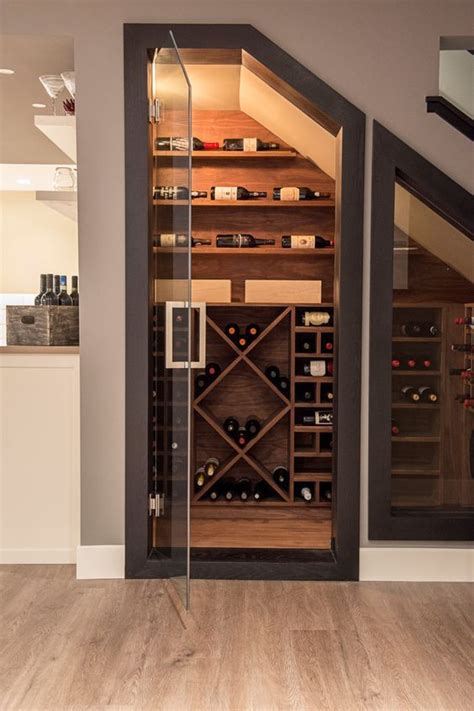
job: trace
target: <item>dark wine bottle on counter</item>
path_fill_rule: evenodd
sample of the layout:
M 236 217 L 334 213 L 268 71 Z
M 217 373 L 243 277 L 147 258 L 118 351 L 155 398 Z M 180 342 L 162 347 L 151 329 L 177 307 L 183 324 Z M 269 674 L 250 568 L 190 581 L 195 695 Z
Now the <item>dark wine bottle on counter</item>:
M 230 478 L 226 478 L 222 481 L 221 488 L 222 494 L 226 500 L 231 501 L 236 494 L 236 488 L 234 480 Z
M 239 427 L 238 420 L 232 417 L 228 417 L 224 422 L 223 427 L 225 431 L 230 437 L 235 438 L 237 434 Z
M 187 247 L 189 244 L 189 239 L 187 234 L 180 234 L 171 233 L 167 234 L 159 234 L 154 236 L 154 246 L 159 247 Z M 192 247 L 195 247 L 207 245 L 211 245 L 211 240 L 191 237 L 191 241 Z
M 279 379 L 280 375 L 280 371 L 277 365 L 270 365 L 266 367 L 265 372 L 266 377 L 270 380 L 275 384 L 276 384 Z
M 249 418 L 246 423 L 245 428 L 248 434 L 249 438 L 252 438 L 256 436 L 259 432 L 261 428 L 260 422 L 255 418 Z
M 309 502 L 313 499 L 313 495 L 312 491 L 309 485 L 302 483 L 304 484 L 297 484 L 295 487 L 295 496 L 303 499 L 304 501 Z
M 40 290 L 38 294 L 35 298 L 34 305 L 38 306 L 41 305 L 42 296 L 45 294 L 46 290 L 46 274 L 41 274 L 40 277 Z
M 259 239 L 250 234 L 218 234 L 216 238 L 216 246 L 222 248 L 255 248 L 262 245 L 274 245 L 276 240 L 270 239 Z
M 248 433 L 245 427 L 244 428 L 243 426 L 238 428 L 236 440 L 240 447 L 245 447 L 250 438 Z
M 281 488 L 288 489 L 289 483 L 289 473 L 287 467 L 282 465 L 279 465 L 273 469 L 272 474 L 273 481 Z
M 473 353 L 474 351 L 474 344 L 452 344 L 451 346 L 451 350 L 457 352 Z
M 225 138 L 223 141 L 223 150 L 232 151 L 237 151 L 252 152 L 270 150 L 279 150 L 279 144 L 272 142 L 265 142 L 257 138 Z
M 247 337 L 251 340 L 253 340 L 258 337 L 258 336 L 261 332 L 261 329 L 259 325 L 254 323 L 251 323 L 246 326 L 245 333 Z
M 73 306 L 79 306 L 79 301 L 78 280 L 78 276 L 72 276 L 72 289 L 70 294 Z
M 61 274 L 60 279 L 60 292 L 58 298 L 59 305 L 64 306 L 72 306 L 72 300 L 71 296 L 67 293 L 67 276 Z
M 417 389 L 418 388 L 409 385 L 402 387 L 401 392 L 402 398 L 410 401 L 417 402 L 420 400 L 420 395 Z
M 187 200 L 190 195 L 192 199 L 201 198 L 207 198 L 207 191 L 200 191 L 192 190 L 191 194 L 186 186 L 155 186 L 153 189 L 153 200 Z
M 208 375 L 204 372 L 196 374 L 195 383 L 195 391 L 196 395 L 200 395 L 207 387 L 209 383 Z
M 233 341 L 235 342 L 238 338 L 240 333 L 240 328 L 238 324 L 234 323 L 229 323 L 225 325 L 224 330 L 225 334 Z
M 291 248 L 295 249 L 300 248 L 316 248 L 320 249 L 325 248 L 329 248 L 334 246 L 334 242 L 318 235 L 284 235 L 281 239 L 281 244 L 282 248 Z
M 420 386 L 418 390 L 420 401 L 425 402 L 429 402 L 434 403 L 438 401 L 438 396 L 436 392 L 432 388 L 428 386 Z
M 330 199 L 330 193 L 328 192 L 314 191 L 306 187 L 275 187 L 273 190 L 273 200 L 292 201 L 312 200 L 321 199 Z
M 46 290 L 41 299 L 41 305 L 44 306 L 54 305 L 58 305 L 58 297 L 54 290 L 53 274 L 47 274 L 46 281 Z
M 189 147 L 189 140 L 185 137 L 158 137 L 155 141 L 155 151 L 188 151 Z M 192 141 L 192 148 L 194 151 L 203 150 L 219 150 L 219 142 L 205 142 L 193 136 Z
M 252 490 L 251 481 L 247 477 L 243 477 L 238 480 L 236 487 L 237 493 L 241 500 L 246 501 L 248 500 L 251 494 Z
M 221 368 L 219 364 L 214 362 L 209 362 L 206 366 L 205 372 L 209 379 L 213 380 L 214 379 L 219 376 L 221 372 Z
M 204 465 L 204 469 L 205 473 L 208 477 L 212 477 L 217 471 L 221 462 L 215 457 L 211 457 L 206 460 Z
M 247 200 L 267 197 L 267 193 L 260 191 L 250 191 L 244 187 L 240 186 L 224 187 L 226 186 L 212 186 L 210 193 L 211 200 Z

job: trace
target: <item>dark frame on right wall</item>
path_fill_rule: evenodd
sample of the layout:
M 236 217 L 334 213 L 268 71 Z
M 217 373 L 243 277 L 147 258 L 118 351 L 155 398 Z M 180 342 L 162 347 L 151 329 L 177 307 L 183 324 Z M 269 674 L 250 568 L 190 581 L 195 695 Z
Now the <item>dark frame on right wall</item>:
M 470 511 L 423 511 L 419 509 L 393 510 L 391 503 L 391 420 L 392 389 L 391 380 L 393 289 L 393 254 L 395 195 L 395 183 L 400 185 L 472 240 L 474 240 L 474 201 L 472 195 L 377 122 L 373 122 L 373 133 L 370 294 L 369 475 L 369 540 L 409 540 L 470 541 L 474 533 L 474 512 Z

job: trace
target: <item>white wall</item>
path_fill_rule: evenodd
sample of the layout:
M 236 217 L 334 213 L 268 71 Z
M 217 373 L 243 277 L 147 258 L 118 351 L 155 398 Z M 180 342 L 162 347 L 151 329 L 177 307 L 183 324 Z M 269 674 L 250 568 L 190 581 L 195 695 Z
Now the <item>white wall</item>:
M 1 0 L 2 32 L 74 35 L 77 84 L 78 157 L 80 173 L 79 209 L 81 294 L 82 499 L 82 544 L 121 544 L 124 539 L 124 378 L 125 333 L 124 286 L 125 261 L 124 226 L 123 22 L 251 23 L 367 114 L 364 287 L 361 542 L 367 546 L 367 451 L 369 218 L 370 210 L 371 121 L 374 117 L 467 189 L 474 185 L 470 141 L 437 116 L 426 112 L 425 96 L 438 94 L 438 59 L 440 35 L 463 35 L 471 14 L 470 0 L 419 0 L 415 2 L 360 0 L 258 0 L 235 2 L 164 0 L 77 0 L 73 2 L 46 0 Z
M 474 118 L 474 55 L 470 54 L 467 50 L 441 50 L 440 55 L 439 78 L 439 93 L 460 109 L 465 113 Z

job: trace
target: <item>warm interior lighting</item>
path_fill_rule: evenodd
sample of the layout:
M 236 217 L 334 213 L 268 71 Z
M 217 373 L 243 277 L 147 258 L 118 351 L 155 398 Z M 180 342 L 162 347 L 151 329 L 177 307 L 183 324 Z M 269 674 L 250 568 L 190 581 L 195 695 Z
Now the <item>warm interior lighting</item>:
M 31 180 L 27 178 L 18 178 L 16 181 L 17 184 L 22 185 L 31 185 Z
M 33 102 L 32 107 L 37 108 L 46 108 L 46 104 L 40 103 L 34 103 Z
M 0 74 L 8 75 L 12 75 L 15 73 L 14 70 L 10 69 L 9 69 L 4 68 L 0 69 Z

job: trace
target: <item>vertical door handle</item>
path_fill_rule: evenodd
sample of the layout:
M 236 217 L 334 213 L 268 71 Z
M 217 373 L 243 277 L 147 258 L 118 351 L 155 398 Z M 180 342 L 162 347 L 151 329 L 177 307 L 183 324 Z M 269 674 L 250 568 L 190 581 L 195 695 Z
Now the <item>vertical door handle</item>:
M 173 335 L 174 313 L 175 309 L 184 309 L 188 310 L 189 304 L 187 301 L 174 302 L 166 302 L 165 321 L 165 368 L 186 368 L 190 366 L 192 368 L 204 368 L 206 363 L 206 302 L 191 302 L 191 310 L 199 311 L 198 330 L 199 338 L 197 360 L 192 360 L 190 364 L 187 360 L 176 360 L 173 347 Z M 192 323 L 188 325 L 188 338 L 194 339 L 194 320 L 192 317 Z

